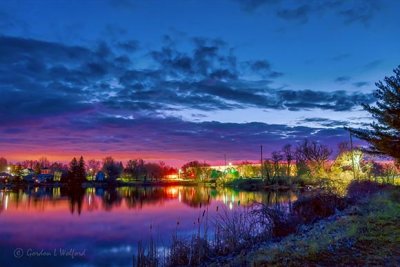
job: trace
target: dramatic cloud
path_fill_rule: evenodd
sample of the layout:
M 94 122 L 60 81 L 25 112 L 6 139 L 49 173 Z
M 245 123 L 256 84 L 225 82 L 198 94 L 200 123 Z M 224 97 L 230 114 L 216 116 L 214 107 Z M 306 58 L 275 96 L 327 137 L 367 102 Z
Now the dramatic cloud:
M 239 2 L 244 10 L 251 12 L 264 7 L 272 8 L 276 11 L 276 15 L 284 20 L 293 21 L 300 23 L 305 23 L 312 17 L 322 15 L 320 14 L 332 13 L 337 16 L 341 17 L 342 21 L 346 24 L 354 23 L 358 22 L 367 25 L 377 12 L 379 11 L 381 3 L 379 1 L 369 0 L 357 0 L 353 1 L 339 0 L 313 1 L 307 1 L 303 0 L 297 1 L 293 0 L 289 1 L 277 0 L 234 0 L 235 2 Z
M 45 142 L 48 154 L 63 146 L 63 152 L 82 151 L 88 153 L 121 153 L 127 156 L 132 151 L 154 158 L 161 158 L 159 152 L 175 154 L 179 158 L 186 158 L 193 153 L 212 159 L 219 159 L 221 151 L 232 154 L 240 149 L 242 158 L 252 157 L 261 143 L 268 141 L 270 148 L 278 149 L 284 142 L 296 142 L 307 137 L 324 140 L 340 139 L 345 133 L 340 129 L 326 129 L 335 125 L 322 125 L 318 127 L 294 127 L 256 123 L 189 122 L 166 114 L 170 111 L 198 110 L 203 111 L 227 110 L 251 108 L 299 111 L 314 109 L 337 111 L 348 111 L 358 107 L 362 103 L 370 103 L 374 101 L 372 94 L 352 93 L 342 91 L 302 90 L 275 88 L 274 81 L 283 74 L 273 68 L 273 64 L 264 59 L 239 61 L 231 47 L 219 39 L 194 38 L 189 41 L 190 49 L 181 49 L 178 44 L 166 43 L 158 49 L 147 50 L 141 49 L 139 42 L 133 41 L 110 44 L 100 42 L 92 47 L 74 46 L 53 42 L 2 36 L 0 42 L 0 89 L 2 93 L 0 100 L 0 142 L 3 151 L 24 150 L 39 151 Z M 146 62 L 140 68 L 136 64 L 136 53 Z
M 148 52 L 150 64 L 148 68 L 135 68 L 131 54 L 117 53 L 116 49 L 104 43 L 99 43 L 95 47 L 69 46 L 58 43 L 3 36 L 0 40 L 0 50 L 4 53 L 0 54 L 0 85 L 2 92 L 0 108 L 3 123 L 12 120 L 30 119 L 42 116 L 52 116 L 93 111 L 124 112 L 142 112 L 172 110 L 179 110 L 187 108 L 202 110 L 234 109 L 251 107 L 296 110 L 317 108 L 337 111 L 350 110 L 362 103 L 372 103 L 373 97 L 369 94 L 357 93 L 349 94 L 343 91 L 284 90 L 275 88 L 271 85 L 272 81 L 264 79 L 279 76 L 267 60 L 248 61 L 240 63 L 227 45 L 220 40 L 194 39 L 192 52 L 181 51 L 172 45 L 165 45 L 161 49 Z M 136 41 L 116 45 L 133 52 L 139 48 Z M 247 79 L 248 75 L 256 76 L 259 80 Z
M 299 124 L 310 123 L 316 125 L 320 127 L 324 127 L 337 128 L 343 127 L 348 125 L 350 123 L 346 121 L 332 120 L 324 118 L 314 117 L 312 118 L 307 118 L 301 121 Z

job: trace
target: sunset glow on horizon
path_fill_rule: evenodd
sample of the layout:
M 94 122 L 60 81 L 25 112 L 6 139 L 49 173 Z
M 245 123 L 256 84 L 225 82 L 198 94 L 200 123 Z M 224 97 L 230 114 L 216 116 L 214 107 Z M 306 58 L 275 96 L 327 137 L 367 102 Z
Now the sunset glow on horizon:
M 33 1 L 4 1 L 0 15 L 0 70 L 0 155 L 14 162 L 45 157 L 53 161 L 69 162 L 73 156 L 100 160 L 108 155 L 122 161 L 141 157 L 147 161 L 165 161 L 177 166 L 192 160 L 222 163 L 225 154 L 231 161 L 258 160 L 260 144 L 264 146 L 265 158 L 287 143 L 294 145 L 307 138 L 326 144 L 335 150 L 337 144 L 350 139 L 344 127 L 365 127 L 370 118 L 360 105 L 374 103 L 374 83 L 388 75 L 399 62 L 398 43 L 399 3 L 391 1 L 338 1 L 330 8 L 312 3 L 302 6 L 296 1 L 258 1 L 224 0 L 217 4 L 211 1 L 137 1 L 123 0 L 71 2 L 42 0 L 39 5 Z M 391 42 L 376 42 L 385 39 L 391 33 Z M 354 14 L 346 11 L 357 10 Z

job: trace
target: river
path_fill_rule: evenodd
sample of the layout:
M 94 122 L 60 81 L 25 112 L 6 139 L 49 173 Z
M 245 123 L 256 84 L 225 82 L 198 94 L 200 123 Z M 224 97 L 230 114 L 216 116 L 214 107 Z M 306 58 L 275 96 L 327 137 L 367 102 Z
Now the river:
M 298 198 L 299 193 L 289 192 L 249 192 L 225 188 L 174 186 L 166 187 L 138 187 L 92 188 L 73 190 L 57 187 L 29 187 L 17 189 L 1 189 L 0 194 L 0 266 L 132 266 L 132 257 L 137 251 L 138 241 L 148 242 L 152 237 L 160 249 L 169 243 L 174 232 L 181 236 L 189 236 L 198 229 L 197 221 L 206 212 L 210 222 L 210 231 L 212 231 L 212 221 L 219 212 L 234 212 L 247 207 L 255 202 L 267 204 L 288 211 L 290 204 Z

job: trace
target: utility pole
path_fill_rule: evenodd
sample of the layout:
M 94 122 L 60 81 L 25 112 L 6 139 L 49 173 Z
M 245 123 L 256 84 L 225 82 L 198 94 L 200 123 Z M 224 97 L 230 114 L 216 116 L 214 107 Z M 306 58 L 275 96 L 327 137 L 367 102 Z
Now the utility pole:
M 260 154 L 260 162 L 261 166 L 260 164 L 261 175 L 261 179 L 263 179 L 263 147 L 261 144 L 260 149 L 261 147 Z
M 355 165 L 354 160 L 354 153 L 353 146 L 352 135 L 350 131 L 350 143 L 351 149 L 352 161 L 353 173 L 353 177 L 355 181 L 356 179 Z

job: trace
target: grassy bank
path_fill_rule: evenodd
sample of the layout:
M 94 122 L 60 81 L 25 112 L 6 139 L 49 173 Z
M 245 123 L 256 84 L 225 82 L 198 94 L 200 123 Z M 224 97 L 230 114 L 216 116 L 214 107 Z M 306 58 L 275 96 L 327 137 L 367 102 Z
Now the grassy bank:
M 400 266 L 400 189 L 392 187 L 384 189 L 369 197 L 359 200 L 345 210 L 325 219 L 310 225 L 304 225 L 294 234 L 290 235 L 275 243 L 262 244 L 256 248 L 242 251 L 240 255 L 227 259 L 219 259 L 208 265 L 215 266 L 318 266 L 364 266 L 368 265 L 379 266 Z

